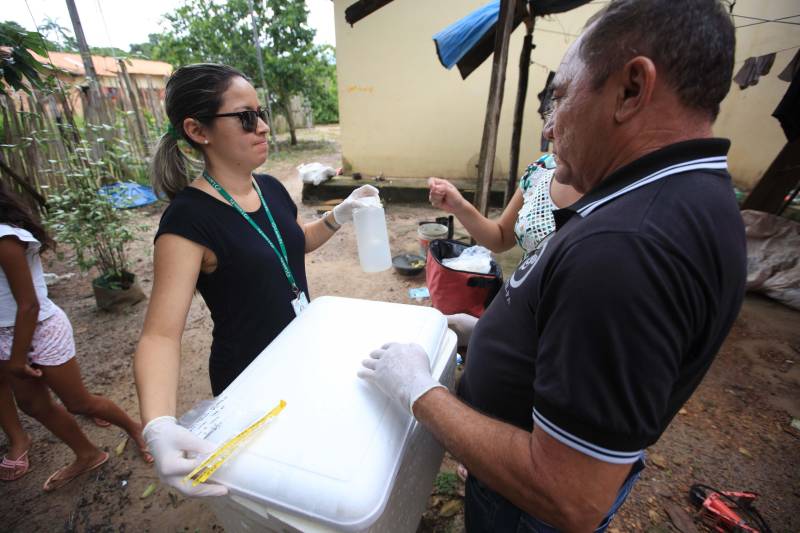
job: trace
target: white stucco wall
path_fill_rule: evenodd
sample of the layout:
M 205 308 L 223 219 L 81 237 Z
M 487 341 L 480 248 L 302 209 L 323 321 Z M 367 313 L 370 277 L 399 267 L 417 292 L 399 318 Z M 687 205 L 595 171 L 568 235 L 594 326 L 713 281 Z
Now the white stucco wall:
M 484 4 L 486 0 L 397 0 L 350 27 L 344 20 L 344 11 L 351 0 L 335 0 L 337 56 L 342 151 L 345 162 L 354 171 L 398 177 L 476 177 L 478 160 L 491 68 L 490 58 L 466 80 L 461 80 L 456 68 L 446 71 L 437 59 L 431 35 Z M 715 134 L 733 139 L 729 166 L 737 184 L 747 189 L 756 182 L 786 141 L 778 122 L 770 116 L 789 85 L 776 77 L 793 56 L 800 44 L 800 26 L 770 23 L 737 29 L 737 71 L 747 57 L 784 49 L 777 56 L 772 72 L 757 85 L 743 91 L 734 85 L 723 104 Z M 538 157 L 542 122 L 536 111 L 539 104 L 536 94 L 543 89 L 548 70 L 556 70 L 566 48 L 581 30 L 587 18 L 606 3 L 593 2 L 568 13 L 537 20 L 525 118 L 520 166 Z M 494 176 L 504 176 L 508 167 L 513 108 L 516 95 L 518 60 L 524 30 L 520 25 L 512 36 Z M 776 18 L 798 13 L 796 0 L 738 0 L 735 9 L 736 14 L 765 18 Z M 753 21 L 736 19 L 737 26 Z

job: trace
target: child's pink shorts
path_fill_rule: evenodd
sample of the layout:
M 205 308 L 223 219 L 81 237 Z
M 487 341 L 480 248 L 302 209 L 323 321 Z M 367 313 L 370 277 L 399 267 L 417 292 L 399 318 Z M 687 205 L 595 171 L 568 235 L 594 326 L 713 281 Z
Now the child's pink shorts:
M 28 356 L 28 363 L 44 366 L 57 366 L 65 363 L 75 356 L 75 347 L 72 327 L 68 318 L 62 310 L 57 307 L 53 315 L 38 323 L 36 327 Z M 7 361 L 10 357 L 14 334 L 14 326 L 9 327 L 0 327 L 0 360 Z

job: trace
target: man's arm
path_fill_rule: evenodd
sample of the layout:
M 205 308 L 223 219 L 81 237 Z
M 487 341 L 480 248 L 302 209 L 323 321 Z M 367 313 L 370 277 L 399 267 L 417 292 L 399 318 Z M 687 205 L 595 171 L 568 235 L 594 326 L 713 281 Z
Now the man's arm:
M 630 471 L 631 465 L 606 463 L 590 457 L 560 443 L 542 430 L 535 430 L 531 433 L 483 415 L 467 406 L 443 388 L 434 388 L 418 399 L 413 407 L 414 415 L 452 454 L 464 463 L 473 475 L 524 511 L 564 531 L 591 531 L 600 523 L 612 505 L 622 484 Z

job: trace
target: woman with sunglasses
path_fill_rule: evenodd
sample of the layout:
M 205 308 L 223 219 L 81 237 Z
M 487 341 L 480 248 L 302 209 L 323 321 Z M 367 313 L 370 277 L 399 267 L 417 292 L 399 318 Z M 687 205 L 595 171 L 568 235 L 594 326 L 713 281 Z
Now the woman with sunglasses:
M 343 223 L 351 221 L 353 209 L 362 205 L 362 198 L 379 194 L 373 186 L 363 186 L 321 219 L 303 223 L 288 192 L 275 177 L 251 173 L 266 161 L 268 151 L 266 115 L 259 105 L 256 91 L 244 75 L 231 67 L 213 64 L 197 64 L 178 68 L 167 82 L 165 105 L 170 124 L 168 133 L 161 138 L 152 162 L 152 178 L 155 190 L 171 199 L 155 236 L 153 288 L 143 330 L 135 356 L 135 372 L 145 436 L 162 480 L 193 496 L 224 494 L 224 487 L 208 483 L 194 487 L 179 481 L 195 464 L 184 457 L 209 452 L 212 447 L 175 422 L 182 336 L 193 295 L 198 290 L 208 306 L 214 324 L 209 365 L 212 393 L 218 396 L 309 302 L 303 256 L 325 243 Z M 193 175 L 190 163 L 177 144 L 180 138 L 201 154 L 204 170 Z

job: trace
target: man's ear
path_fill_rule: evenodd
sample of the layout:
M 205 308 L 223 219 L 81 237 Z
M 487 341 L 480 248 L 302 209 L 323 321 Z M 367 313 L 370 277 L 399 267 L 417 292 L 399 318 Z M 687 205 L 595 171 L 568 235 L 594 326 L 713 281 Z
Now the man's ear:
M 183 129 L 187 136 L 193 141 L 198 144 L 204 144 L 207 139 L 206 135 L 205 128 L 199 121 L 193 118 L 188 117 L 183 120 Z
M 643 56 L 636 56 L 625 64 L 618 78 L 619 85 L 614 118 L 620 124 L 628 121 L 642 110 L 650 103 L 656 82 L 656 68 L 651 59 Z

